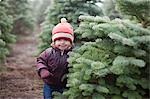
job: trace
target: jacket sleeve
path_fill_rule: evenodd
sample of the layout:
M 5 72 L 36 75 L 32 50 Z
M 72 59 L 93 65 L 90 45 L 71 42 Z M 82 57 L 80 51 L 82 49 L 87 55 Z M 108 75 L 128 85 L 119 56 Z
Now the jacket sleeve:
M 51 50 L 53 49 L 49 48 L 47 49 L 40 54 L 37 58 L 37 62 L 36 65 L 39 76 L 40 76 L 40 73 L 41 69 L 48 69 L 47 66 L 47 58 L 50 57 L 51 53 Z

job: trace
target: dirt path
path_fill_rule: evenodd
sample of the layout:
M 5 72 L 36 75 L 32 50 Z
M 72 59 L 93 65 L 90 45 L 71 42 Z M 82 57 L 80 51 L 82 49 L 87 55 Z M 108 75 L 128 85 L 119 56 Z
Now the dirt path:
M 42 99 L 42 83 L 43 83 L 38 76 L 36 72 L 35 64 L 36 60 L 37 47 L 38 43 L 37 41 L 38 37 L 37 34 L 33 33 L 33 34 L 26 36 L 20 36 L 16 44 L 12 46 L 12 51 L 10 56 L 8 57 L 6 65 L 7 69 L 7 71 L 1 72 L 0 75 L 0 99 Z

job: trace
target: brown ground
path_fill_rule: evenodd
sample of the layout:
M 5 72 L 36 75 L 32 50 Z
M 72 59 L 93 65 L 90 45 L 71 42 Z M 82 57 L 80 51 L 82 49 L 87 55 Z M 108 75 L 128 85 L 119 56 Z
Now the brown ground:
M 12 47 L 11 55 L 7 58 L 6 63 L 6 64 L 1 66 L 7 66 L 7 70 L 2 72 L 0 72 L 0 99 L 42 99 L 42 87 L 43 83 L 41 79 L 39 78 L 37 74 L 35 65 L 36 59 L 38 40 L 37 42 L 38 37 L 36 32 L 29 35 L 20 36 L 17 38 L 19 38 L 16 44 L 15 43 Z

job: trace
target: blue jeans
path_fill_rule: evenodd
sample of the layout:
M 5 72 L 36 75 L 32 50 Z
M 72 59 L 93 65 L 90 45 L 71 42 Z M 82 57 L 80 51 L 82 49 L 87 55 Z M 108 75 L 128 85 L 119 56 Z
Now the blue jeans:
M 55 91 L 62 93 L 63 93 L 63 88 L 57 87 L 50 85 L 49 85 L 45 83 L 43 89 L 43 91 L 44 99 L 52 99 L 52 92 Z

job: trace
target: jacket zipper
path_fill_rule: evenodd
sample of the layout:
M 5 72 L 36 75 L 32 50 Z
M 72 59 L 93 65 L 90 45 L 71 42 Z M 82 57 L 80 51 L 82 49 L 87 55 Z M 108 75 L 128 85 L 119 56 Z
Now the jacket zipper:
M 64 52 L 64 50 L 61 51 L 61 56 L 63 56 Z

